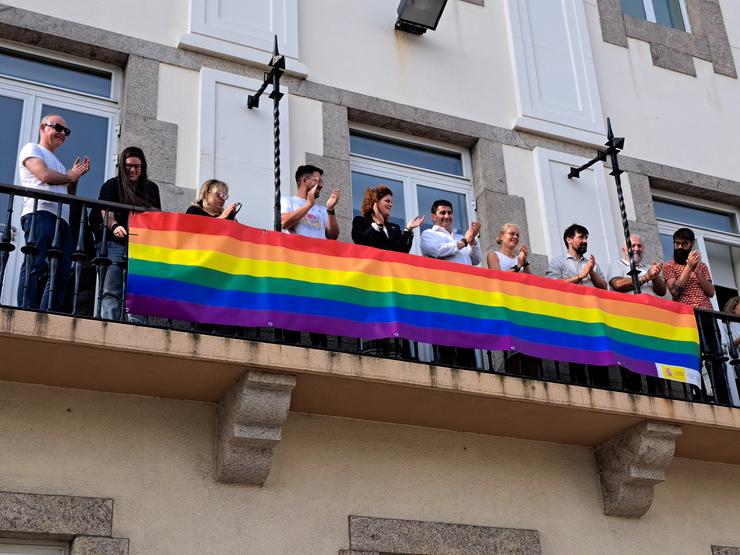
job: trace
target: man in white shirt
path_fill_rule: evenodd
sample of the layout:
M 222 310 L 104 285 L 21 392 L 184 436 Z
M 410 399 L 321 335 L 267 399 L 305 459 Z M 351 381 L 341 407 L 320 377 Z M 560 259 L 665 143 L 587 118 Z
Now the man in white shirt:
M 661 276 L 662 264 L 655 262 L 648 266 L 642 262 L 644 247 L 640 236 L 634 233 L 630 237 L 634 262 L 639 273 L 638 278 L 640 285 L 641 292 L 658 297 L 663 297 L 667 290 L 666 285 Z M 629 274 L 630 264 L 626 245 L 622 245 L 622 251 L 623 257 L 610 263 L 608 270 L 608 281 L 611 289 L 620 292 L 634 294 L 632 278 Z
M 421 251 L 424 256 L 446 260 L 453 262 L 476 266 L 481 263 L 482 257 L 481 250 L 476 238 L 480 230 L 480 224 L 473 221 L 464 235 L 453 229 L 453 208 L 449 201 L 442 199 L 434 202 L 431 208 L 431 216 L 434 225 L 421 234 Z
M 339 228 L 335 213 L 335 208 L 339 198 L 339 189 L 334 189 L 327 200 L 325 207 L 317 203 L 322 188 L 324 184 L 322 169 L 312 165 L 302 165 L 296 170 L 295 177 L 297 188 L 297 196 L 281 197 L 281 223 L 283 232 L 321 239 L 337 240 L 339 233 Z M 298 330 L 282 330 L 283 341 L 294 344 L 300 343 L 301 334 Z M 318 347 L 327 347 L 328 339 L 325 334 L 310 333 L 312 345 Z
M 339 198 L 339 189 L 334 189 L 327 200 L 325 207 L 316 203 L 323 185 L 323 170 L 313 165 L 303 165 L 298 168 L 295 175 L 297 186 L 297 196 L 281 197 L 281 224 L 284 231 L 290 233 L 310 237 L 336 240 L 339 235 L 339 228 L 335 213 L 335 208 Z
M 480 230 L 480 223 L 472 222 L 464 235 L 456 232 L 453 228 L 453 206 L 448 200 L 440 199 L 432 203 L 431 212 L 433 227 L 421 233 L 421 249 L 424 256 L 435 258 L 468 265 L 477 266 L 482 261 L 482 254 L 479 243 L 476 238 Z M 476 367 L 475 351 L 472 349 L 434 345 L 435 359 L 438 363 L 467 367 Z
M 63 305 L 70 273 L 73 242 L 69 225 L 69 205 L 63 205 L 60 215 L 56 201 L 39 200 L 34 215 L 34 199 L 27 196 L 24 200 L 21 222 L 27 244 L 32 238 L 37 251 L 32 255 L 30 268 L 27 268 L 28 255 L 24 261 L 20 273 L 18 296 L 18 307 L 25 308 L 59 311 Z M 53 152 L 63 145 L 71 132 L 62 116 L 50 113 L 42 119 L 39 129 L 39 142 L 24 144 L 19 155 L 19 173 L 22 186 L 40 191 L 74 195 L 78 180 L 90 169 L 90 160 L 86 157 L 81 160 L 77 158 L 69 172 Z M 54 276 L 50 276 L 47 255 L 54 239 L 57 221 L 59 215 L 59 247 L 61 252 L 58 256 Z
M 630 238 L 634 262 L 639 273 L 638 277 L 641 293 L 663 298 L 666 293 L 667 289 L 665 282 L 661 277 L 662 265 L 654 261 L 650 266 L 643 264 L 644 247 L 640 235 L 634 234 Z M 634 288 L 632 278 L 629 274 L 630 270 L 630 263 L 626 245 L 622 245 L 622 258 L 611 262 L 608 269 L 608 281 L 612 290 L 634 295 Z M 642 387 L 642 379 L 640 375 L 620 366 L 620 371 L 623 388 L 632 392 L 640 392 Z M 652 394 L 660 390 L 664 390 L 663 380 L 647 377 L 648 388 Z

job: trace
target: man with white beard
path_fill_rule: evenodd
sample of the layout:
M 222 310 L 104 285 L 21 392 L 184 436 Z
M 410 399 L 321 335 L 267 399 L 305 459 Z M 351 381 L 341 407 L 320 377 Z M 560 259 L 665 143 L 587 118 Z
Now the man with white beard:
M 649 267 L 642 263 L 644 248 L 640 235 L 632 234 L 630 238 L 633 257 L 636 268 L 639 272 L 638 279 L 642 293 L 660 297 L 664 296 L 667 290 L 666 285 L 661 275 L 663 265 L 654 261 Z M 634 294 L 634 287 L 632 278 L 629 274 L 630 270 L 630 263 L 628 257 L 627 245 L 622 245 L 622 251 L 623 257 L 610 263 L 608 271 L 608 281 L 612 290 L 630 294 Z M 623 388 L 631 392 L 640 392 L 642 388 L 642 380 L 640 374 L 634 373 L 621 366 L 620 371 Z M 662 392 L 666 389 L 663 380 L 651 377 L 646 378 L 649 393 L 654 395 Z
M 661 276 L 662 264 L 654 262 L 649 266 L 643 263 L 644 246 L 639 235 L 633 233 L 630 237 L 634 262 L 639 273 L 638 279 L 640 284 L 641 292 L 658 297 L 663 297 L 667 290 L 666 285 Z M 611 289 L 620 292 L 634 294 L 632 278 L 629 274 L 630 266 L 626 245 L 622 245 L 623 258 L 612 261 L 608 270 L 608 281 Z

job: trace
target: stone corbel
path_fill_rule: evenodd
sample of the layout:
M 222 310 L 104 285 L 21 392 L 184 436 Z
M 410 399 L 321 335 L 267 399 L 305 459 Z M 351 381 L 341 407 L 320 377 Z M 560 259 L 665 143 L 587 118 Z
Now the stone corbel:
M 602 490 L 604 513 L 611 516 L 619 516 L 629 518 L 640 518 L 647 512 L 653 501 L 655 485 L 665 480 L 665 470 L 673 460 L 676 439 L 682 435 L 680 427 L 674 424 L 652 421 L 645 421 L 596 447 L 595 454 Z
M 271 467 L 273 449 L 281 439 L 281 428 L 287 417 L 290 404 L 292 390 L 296 382 L 295 376 L 284 374 L 250 370 L 225 396 L 218 405 L 218 430 L 216 446 L 216 460 L 215 477 L 217 481 L 261 485 L 265 482 Z

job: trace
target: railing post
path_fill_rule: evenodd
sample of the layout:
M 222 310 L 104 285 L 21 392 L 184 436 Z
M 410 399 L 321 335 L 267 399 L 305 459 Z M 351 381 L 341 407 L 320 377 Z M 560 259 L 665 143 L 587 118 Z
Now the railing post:
M 57 201 L 57 211 L 55 223 L 55 230 L 51 245 L 47 252 L 47 258 L 49 262 L 49 299 L 47 309 L 49 311 L 53 311 L 56 288 L 57 275 L 59 271 L 59 261 L 63 254 L 61 242 L 61 223 L 63 219 L 61 215 L 62 211 L 62 201 Z
M 85 244 L 86 204 L 82 203 L 80 209 L 80 216 L 78 233 L 75 250 L 72 254 L 72 258 L 74 265 L 74 275 L 75 279 L 73 293 L 73 304 L 72 311 L 73 315 L 78 315 L 78 305 L 79 293 L 82 277 L 82 272 L 84 265 L 89 259 L 85 251 Z
M 2 237 L 0 240 L 0 299 L 2 294 L 4 279 L 4 274 L 10 254 L 16 248 L 12 241 L 12 222 L 13 206 L 15 197 L 14 193 L 10 193 L 5 226 Z
M 92 262 L 96 266 L 97 274 L 97 292 L 95 312 L 94 317 L 99 319 L 101 316 L 101 307 L 104 284 L 108 266 L 111 264 L 111 260 L 108 256 L 108 248 L 107 244 L 108 234 L 108 221 L 110 210 L 106 208 L 103 217 L 103 232 L 102 237 L 97 255 Z
M 30 303 L 28 298 L 30 285 L 30 280 L 34 257 L 38 252 L 38 248 L 36 245 L 36 222 L 38 206 L 38 198 L 34 196 L 33 204 L 33 208 L 31 213 L 30 230 L 28 239 L 23 247 L 21 247 L 21 251 L 25 256 L 24 264 L 26 268 L 22 292 L 21 306 L 26 307 Z
M 128 234 L 125 239 L 123 254 L 120 264 L 121 264 L 121 279 L 122 277 L 121 294 L 119 300 L 119 312 L 121 321 L 125 321 L 127 320 L 125 308 L 125 302 L 127 287 L 128 259 Z

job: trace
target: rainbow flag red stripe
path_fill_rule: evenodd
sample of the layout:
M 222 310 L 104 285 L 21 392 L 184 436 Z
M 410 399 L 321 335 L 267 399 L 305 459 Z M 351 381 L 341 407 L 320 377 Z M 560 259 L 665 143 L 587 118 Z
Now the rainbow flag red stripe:
M 131 216 L 127 308 L 133 313 L 206 323 L 258 327 L 273 327 L 371 339 L 396 336 L 426 343 L 493 350 L 512 350 L 547 359 L 598 365 L 620 364 L 636 372 L 696 383 L 699 365 L 698 335 L 692 307 L 648 296 L 633 296 L 593 289 L 535 276 L 476 268 L 417 256 L 389 252 L 337 241 L 319 240 L 252 228 L 233 222 L 183 214 L 149 213 Z

